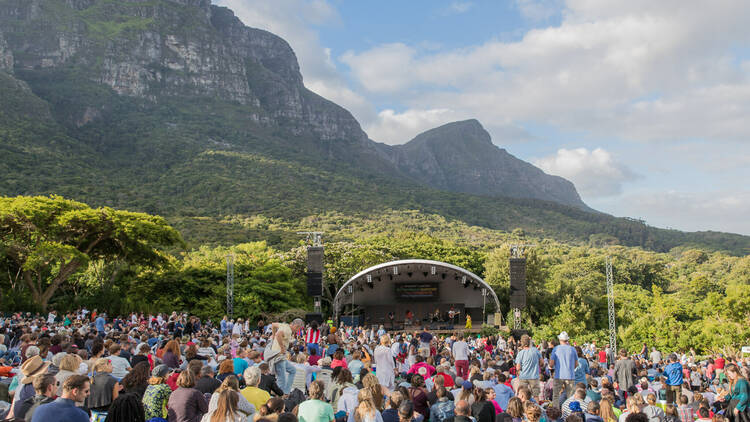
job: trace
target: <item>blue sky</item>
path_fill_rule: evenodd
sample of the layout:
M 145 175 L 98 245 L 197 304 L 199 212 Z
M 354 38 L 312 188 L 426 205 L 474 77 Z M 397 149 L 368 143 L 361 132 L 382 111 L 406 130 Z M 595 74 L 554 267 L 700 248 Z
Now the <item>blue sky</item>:
M 573 180 L 586 203 L 595 208 L 615 215 L 642 218 L 652 225 L 689 230 L 720 230 L 750 235 L 750 149 L 748 145 L 750 106 L 750 6 L 745 0 L 724 0 L 703 8 L 699 2 L 635 0 L 381 1 L 323 0 L 213 0 L 230 8 L 248 25 L 269 30 L 285 38 L 297 54 L 307 87 L 349 109 L 372 139 L 392 144 L 403 143 L 424 130 L 455 120 L 477 118 L 492 135 L 494 143 L 549 172 Z

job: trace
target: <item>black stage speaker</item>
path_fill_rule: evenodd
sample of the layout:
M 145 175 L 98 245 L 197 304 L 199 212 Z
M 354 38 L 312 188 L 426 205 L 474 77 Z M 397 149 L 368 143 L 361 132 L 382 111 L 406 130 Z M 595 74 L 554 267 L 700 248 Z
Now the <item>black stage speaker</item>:
M 525 308 L 526 304 L 526 258 L 510 258 L 509 266 L 510 270 L 510 305 L 512 309 L 518 308 L 519 309 Z
M 323 315 L 320 313 L 309 313 L 305 315 L 305 323 L 308 324 L 312 323 L 313 321 L 317 322 L 319 326 L 322 325 L 323 321 Z
M 308 257 L 307 262 L 307 284 L 308 296 L 322 296 L 323 276 L 323 264 L 324 248 L 317 246 L 307 248 Z

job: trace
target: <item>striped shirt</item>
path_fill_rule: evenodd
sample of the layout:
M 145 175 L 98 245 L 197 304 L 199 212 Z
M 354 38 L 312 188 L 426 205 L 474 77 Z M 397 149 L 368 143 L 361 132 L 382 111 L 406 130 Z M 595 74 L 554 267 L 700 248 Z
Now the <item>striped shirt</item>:
M 310 329 L 307 333 L 306 338 L 306 343 L 309 344 L 315 344 L 319 343 L 320 339 L 320 330 L 314 330 Z

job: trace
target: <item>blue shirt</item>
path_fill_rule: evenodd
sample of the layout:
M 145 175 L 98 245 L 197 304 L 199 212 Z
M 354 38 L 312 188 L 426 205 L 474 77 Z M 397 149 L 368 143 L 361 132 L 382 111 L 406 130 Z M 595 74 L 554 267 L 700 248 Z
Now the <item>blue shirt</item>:
M 512 389 L 506 385 L 501 383 L 497 383 L 493 388 L 495 392 L 496 396 L 495 400 L 503 411 L 504 410 L 507 409 L 509 399 L 515 395 Z
M 682 385 L 683 381 L 683 377 L 682 366 L 679 362 L 673 362 L 665 367 L 664 372 L 665 377 L 666 375 L 666 381 L 667 385 L 673 386 L 677 386 Z
M 579 365 L 575 368 L 574 372 L 575 378 L 575 382 L 578 383 L 580 382 L 586 384 L 586 375 L 589 371 L 589 365 L 587 359 L 583 358 L 578 358 Z
M 97 331 L 102 332 L 105 330 L 105 326 L 106 320 L 102 317 L 100 316 L 96 318 L 95 322 L 95 326 L 97 330 Z
M 571 380 L 575 379 L 574 371 L 578 357 L 575 348 L 569 345 L 562 344 L 555 347 L 550 355 L 550 359 L 554 359 L 555 379 L 562 379 Z
M 240 377 L 249 366 L 248 362 L 245 359 L 241 358 L 235 358 L 233 359 L 233 363 L 234 373 Z
M 519 374 L 519 379 L 539 379 L 539 362 L 542 357 L 540 352 L 534 347 L 529 347 L 531 348 L 521 350 L 516 357 L 516 362 L 521 365 L 521 370 Z M 502 410 L 506 408 L 501 406 Z
M 33 414 L 32 422 L 44 422 L 48 421 L 65 422 L 88 422 L 89 418 L 86 412 L 75 406 L 75 402 L 73 400 L 61 398 L 58 398 L 50 403 L 39 406 Z

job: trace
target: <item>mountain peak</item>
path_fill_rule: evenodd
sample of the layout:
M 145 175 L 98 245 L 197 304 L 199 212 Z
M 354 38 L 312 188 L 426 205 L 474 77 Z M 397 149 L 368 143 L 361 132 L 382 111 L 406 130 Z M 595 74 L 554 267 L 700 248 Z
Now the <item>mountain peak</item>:
M 490 134 L 484 128 L 478 120 L 474 119 L 459 121 L 448 123 L 426 131 L 418 135 L 406 145 L 413 144 L 420 144 L 424 142 L 433 143 L 465 144 L 474 143 L 480 143 L 492 145 Z
M 395 161 L 401 170 L 416 180 L 429 186 L 444 190 L 491 196 L 500 196 L 549 200 L 588 210 L 571 182 L 560 177 L 548 175 L 538 168 L 529 163 L 519 159 L 492 143 L 490 135 L 476 119 L 470 119 L 446 124 L 424 132 L 405 144 L 394 147 Z

